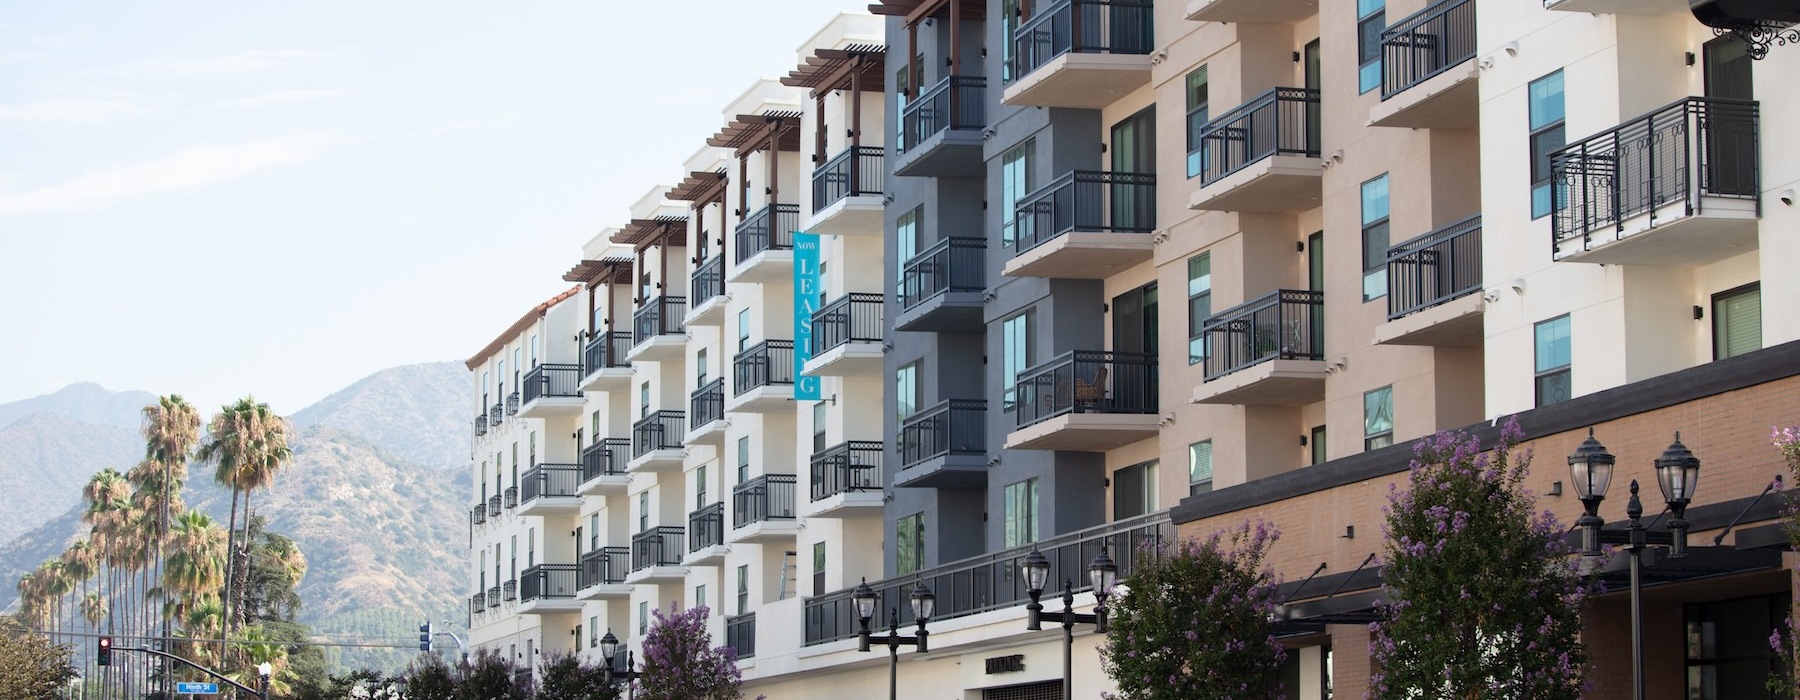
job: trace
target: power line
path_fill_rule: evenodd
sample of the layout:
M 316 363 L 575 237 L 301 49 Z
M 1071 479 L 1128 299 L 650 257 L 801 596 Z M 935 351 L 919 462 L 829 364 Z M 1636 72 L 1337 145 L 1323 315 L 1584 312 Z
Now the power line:
M 305 640 L 295 641 L 274 641 L 268 640 L 250 641 L 239 639 L 228 642 L 234 645 L 263 644 L 276 644 L 284 646 L 361 648 L 380 648 L 413 649 L 417 647 L 417 642 L 394 643 L 388 644 Z M 140 643 L 158 641 L 162 637 L 137 634 L 113 634 L 77 631 L 57 631 L 53 632 L 37 628 L 25 627 L 26 630 L 50 637 L 71 637 L 87 639 L 97 639 L 103 637 L 109 637 L 120 643 L 129 642 Z M 171 637 L 170 641 L 176 641 L 207 644 L 217 644 L 227 642 L 222 639 L 207 639 L 184 637 Z

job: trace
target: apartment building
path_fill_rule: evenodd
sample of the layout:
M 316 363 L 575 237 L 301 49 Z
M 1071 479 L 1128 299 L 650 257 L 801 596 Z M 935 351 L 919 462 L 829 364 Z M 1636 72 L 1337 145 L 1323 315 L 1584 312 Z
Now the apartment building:
M 1591 426 L 1639 479 L 1675 429 L 1708 467 L 1691 519 L 1696 543 L 1724 533 L 1694 559 L 1652 570 L 1660 593 L 1646 611 L 1654 673 L 1665 692 L 1740 697 L 1723 645 L 1766 636 L 1788 590 L 1767 483 L 1782 467 L 1763 430 L 1795 423 L 1800 323 L 1761 309 L 1800 290 L 1769 267 L 1788 256 L 1795 172 L 1770 154 L 1784 139 L 1759 128 L 1794 108 L 1771 85 L 1796 58 L 1777 47 L 1758 63 L 1671 1 L 1302 0 L 886 0 L 833 20 L 801 47 L 794 71 L 744 90 L 674 184 L 640 200 L 626 225 L 597 236 L 565 279 L 580 286 L 530 314 L 470 361 L 477 400 L 472 616 L 477 647 L 590 654 L 607 630 L 636 649 L 652 608 L 705 604 L 717 639 L 737 650 L 749 690 L 772 697 L 880 697 L 888 678 L 880 655 L 858 652 L 852 589 L 865 580 L 880 598 L 874 628 L 913 627 L 908 597 L 921 584 L 936 594 L 929 653 L 900 653 L 899 676 L 908 696 L 1058 697 L 1063 676 L 1061 635 L 1025 630 L 1023 558 L 1040 550 L 1087 610 L 1086 564 L 1104 550 L 1128 569 L 1138 543 L 1267 519 L 1278 524 L 1289 698 L 1326 698 L 1367 681 L 1367 631 L 1380 590 L 1381 513 L 1388 484 L 1404 477 L 1413 439 L 1517 416 L 1540 460 L 1529 484 L 1565 522 L 1578 513 L 1559 463 Z M 1590 622 L 1600 695 L 1622 692 L 1624 599 L 1612 593 L 1597 601 Z M 1076 635 L 1071 674 L 1079 697 L 1111 690 L 1087 632 Z M 506 508 L 519 431 L 537 498 Z M 501 396 L 536 381 L 545 388 L 512 419 Z M 519 575 L 539 582 L 515 604 L 505 591 Z M 509 546 L 522 527 L 526 566 L 515 569 Z

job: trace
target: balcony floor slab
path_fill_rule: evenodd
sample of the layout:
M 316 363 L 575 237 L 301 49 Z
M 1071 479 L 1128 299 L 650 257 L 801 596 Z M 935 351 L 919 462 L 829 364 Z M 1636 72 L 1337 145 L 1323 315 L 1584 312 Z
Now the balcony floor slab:
M 913 488 L 945 488 L 956 489 L 985 487 L 990 461 L 986 454 L 965 454 L 959 453 L 930 458 L 905 467 L 895 475 L 894 486 Z
M 686 449 L 676 448 L 663 448 L 650 451 L 641 456 L 631 459 L 627 465 L 627 470 L 632 473 L 646 473 L 677 472 L 682 470 L 682 466 L 686 453 Z
M 687 337 L 683 334 L 659 334 L 634 345 L 627 353 L 626 360 L 633 362 L 664 362 L 680 360 L 685 357 Z
M 1192 21 L 1231 23 L 1293 23 L 1318 14 L 1318 0 L 1190 0 L 1186 7 L 1185 18 Z
M 702 444 L 718 446 L 724 444 L 725 431 L 730 425 L 730 421 L 726 419 L 717 419 L 689 431 L 684 439 L 684 443 L 690 445 L 698 445 Z
M 731 298 L 729 293 L 715 295 L 690 308 L 684 320 L 684 328 L 698 325 L 717 326 L 723 324 L 725 315 L 725 309 Z
M 704 547 L 698 550 L 688 552 L 684 557 L 682 562 L 684 567 L 714 566 L 722 563 L 731 551 L 729 546 L 721 544 Z
M 1688 0 L 1552 0 L 1544 5 L 1546 9 L 1555 11 L 1582 12 L 1593 14 L 1617 14 L 1686 15 L 1690 13 Z
M 1198 210 L 1296 212 L 1318 207 L 1321 201 L 1323 160 L 1314 156 L 1276 155 L 1260 160 L 1198 189 L 1190 198 L 1189 208 Z
M 583 397 L 543 396 L 522 404 L 518 416 L 524 418 L 553 418 L 580 415 L 586 401 Z
M 1017 449 L 1102 452 L 1156 436 L 1160 431 L 1160 416 L 1151 414 L 1067 413 L 1020 428 L 1008 434 L 1005 444 L 1006 449 Z
M 1384 323 L 1375 327 L 1374 340 L 1375 344 L 1453 347 L 1469 347 L 1482 345 L 1484 331 L 1483 320 L 1484 301 L 1481 294 L 1472 292 L 1465 295 Z
M 726 542 L 731 543 L 762 544 L 785 541 L 792 542 L 803 528 L 801 523 L 794 519 L 769 519 L 748 524 L 740 528 L 734 528 L 726 533 Z
M 579 388 L 584 392 L 598 392 L 628 388 L 634 372 L 633 368 L 629 366 L 622 367 L 605 367 L 590 372 L 585 375 Z
M 1148 83 L 1151 73 L 1151 56 L 1139 54 L 1083 53 L 1069 52 L 1058 56 L 1043 65 L 1016 79 L 1004 90 L 1002 101 L 1006 105 L 1097 109 L 1107 106 Z
M 730 396 L 726 399 L 726 412 L 763 413 L 793 408 L 793 384 L 772 384 L 753 388 L 743 393 Z
M 644 584 L 653 584 L 680 583 L 684 582 L 689 570 L 686 566 L 669 565 L 650 566 L 627 573 L 625 580 L 627 585 Z
M 610 496 L 623 495 L 627 493 L 631 480 L 630 473 L 624 474 L 603 474 L 583 481 L 578 488 L 579 493 L 585 496 Z
M 855 376 L 880 376 L 883 372 L 884 352 L 880 343 L 863 341 L 844 343 L 808 360 L 804 367 L 804 374 L 815 377 L 830 376 L 846 377 Z
M 1081 279 L 1105 279 L 1129 267 L 1151 259 L 1154 245 L 1151 234 L 1089 231 L 1070 231 L 1014 256 L 1003 268 L 1003 274 L 1012 277 L 1035 277 Z
M 630 583 L 603 584 L 593 585 L 580 589 L 577 594 L 578 599 L 584 601 L 628 599 L 634 588 Z
M 865 491 L 852 491 L 835 494 L 819 500 L 802 502 L 797 508 L 799 515 L 806 518 L 817 517 L 843 518 L 873 516 L 878 517 L 882 515 L 885 502 L 885 496 L 880 489 Z
M 583 602 L 572 595 L 572 590 L 569 597 L 541 597 L 521 603 L 514 608 L 515 614 L 524 615 L 540 615 L 578 613 L 583 609 Z
M 909 177 L 980 177 L 985 170 L 982 129 L 944 129 L 899 154 L 894 161 L 894 175 Z
M 1680 201 L 1656 211 L 1625 219 L 1622 229 L 1609 227 L 1590 232 L 1586 250 L 1579 250 L 1580 241 L 1572 238 L 1561 245 L 1567 250 L 1554 256 L 1558 262 L 1666 266 L 1687 266 L 1708 264 L 1758 249 L 1759 229 L 1755 200 L 1708 197 L 1702 199 L 1700 209 L 1690 215 Z
M 1473 129 L 1479 125 L 1479 99 L 1477 63 L 1472 57 L 1371 107 L 1369 115 L 1369 125 L 1383 127 Z
M 803 230 L 811 233 L 831 235 L 856 235 L 881 236 L 883 232 L 884 197 L 880 195 L 860 195 L 845 197 L 815 213 L 803 226 Z
M 581 498 L 577 496 L 540 496 L 520 504 L 516 512 L 522 516 L 563 516 L 578 515 L 581 508 Z
M 793 251 L 788 249 L 773 249 L 760 252 L 731 268 L 726 277 L 727 282 L 738 283 L 791 283 L 793 272 Z
M 1192 402 L 1207 404 L 1277 405 L 1305 405 L 1323 400 L 1328 363 L 1317 360 L 1294 360 L 1274 359 L 1254 365 L 1200 384 L 1194 391 Z
M 956 291 L 936 294 L 898 312 L 895 317 L 895 328 L 902 331 L 915 332 L 980 332 L 984 327 L 984 311 L 985 303 L 982 292 Z

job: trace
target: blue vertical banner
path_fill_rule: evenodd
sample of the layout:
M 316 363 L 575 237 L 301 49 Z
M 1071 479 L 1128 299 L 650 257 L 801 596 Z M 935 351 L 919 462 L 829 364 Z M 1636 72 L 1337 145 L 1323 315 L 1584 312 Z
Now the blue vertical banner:
M 821 286 L 820 271 L 820 235 L 811 233 L 793 232 L 794 306 L 794 396 L 796 400 L 821 400 L 820 378 L 804 375 L 804 366 L 812 356 L 813 315 L 817 308 Z

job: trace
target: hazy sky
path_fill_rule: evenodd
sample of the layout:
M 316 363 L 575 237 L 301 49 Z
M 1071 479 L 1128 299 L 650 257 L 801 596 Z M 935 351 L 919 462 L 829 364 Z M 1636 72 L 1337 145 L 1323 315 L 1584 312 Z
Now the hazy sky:
M 52 391 L 74 381 L 188 396 L 206 410 L 249 392 L 288 414 L 375 370 L 400 364 L 466 358 L 531 306 L 569 286 L 560 280 L 594 232 L 628 219 L 627 207 L 656 184 L 680 180 L 682 162 L 723 124 L 722 108 L 758 78 L 782 76 L 796 65 L 795 49 L 840 11 L 865 9 L 869 0 L 461 2 L 7 2 L 0 5 L 0 347 L 0 403 Z

